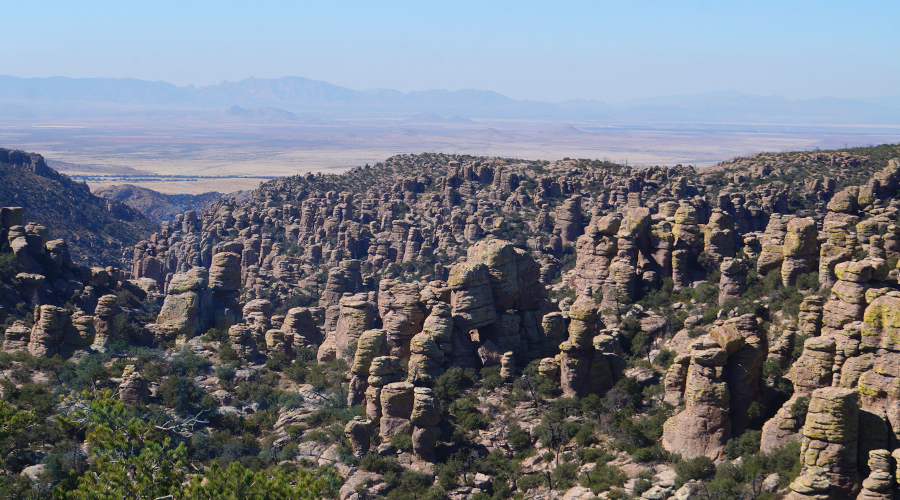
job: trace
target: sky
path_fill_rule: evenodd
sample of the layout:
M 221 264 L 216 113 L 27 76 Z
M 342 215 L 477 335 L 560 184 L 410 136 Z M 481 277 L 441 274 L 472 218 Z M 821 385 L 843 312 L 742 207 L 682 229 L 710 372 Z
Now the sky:
M 554 102 L 576 98 L 615 102 L 637 98 L 731 90 L 758 95 L 779 95 L 793 99 L 824 97 L 865 98 L 900 95 L 900 1 L 784 1 L 659 1 L 655 0 L 583 1 L 380 1 L 376 2 L 232 1 L 27 1 L 0 0 L 5 20 L 0 35 L 0 73 L 21 77 L 126 77 L 200 86 L 255 77 L 301 76 L 355 89 L 390 88 L 403 91 L 470 88 L 495 91 L 516 99 Z

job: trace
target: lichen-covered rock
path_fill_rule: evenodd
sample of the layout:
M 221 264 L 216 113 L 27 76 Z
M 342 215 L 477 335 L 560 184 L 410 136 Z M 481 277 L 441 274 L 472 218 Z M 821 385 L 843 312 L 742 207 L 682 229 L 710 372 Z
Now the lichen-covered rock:
M 540 284 L 540 265 L 525 251 L 516 247 L 508 241 L 496 239 L 487 239 L 472 245 L 467 252 L 467 262 L 484 264 L 488 269 L 493 305 L 499 312 L 513 309 L 528 310 L 537 308 L 539 299 L 545 296 L 546 291 Z
M 784 259 L 783 245 L 787 231 L 787 225 L 792 217 L 786 217 L 779 214 L 772 214 L 764 233 L 760 238 L 761 248 L 761 252 L 757 260 L 757 270 L 760 275 L 767 275 L 771 270 L 780 269 Z
M 452 354 L 452 348 L 453 324 L 452 311 L 450 305 L 442 302 L 438 302 L 432 306 L 430 314 L 425 318 L 422 328 L 422 332 L 432 337 L 438 344 L 445 354 Z
M 801 461 L 803 466 L 802 477 L 811 467 L 824 467 L 829 480 L 831 489 L 836 498 L 853 498 L 859 490 L 857 475 L 857 451 L 859 396 L 856 390 L 834 387 L 827 387 L 815 390 L 812 394 L 804 427 L 801 454 Z
M 63 342 L 70 348 L 83 349 L 91 346 L 95 339 L 94 317 L 81 311 L 75 311 L 70 318 L 70 322 L 64 332 Z
M 38 308 L 37 319 L 31 331 L 28 347 L 30 354 L 37 357 L 51 357 L 58 353 L 63 339 L 65 329 L 69 323 L 69 310 L 51 305 L 43 305 Z
M 381 407 L 380 433 L 383 440 L 389 440 L 394 434 L 410 434 L 410 418 L 414 404 L 415 397 L 413 384 L 405 382 L 395 382 L 382 387 L 380 395 Z
M 568 335 L 565 317 L 559 312 L 550 312 L 542 317 L 541 322 L 541 329 L 543 333 L 544 341 L 544 354 L 552 356 L 559 353 L 559 346 L 566 340 Z
M 791 492 L 786 496 L 786 500 L 830 500 L 834 499 L 832 485 L 826 469 L 822 467 L 810 466 L 804 470 L 798 478 L 793 481 L 790 485 Z
M 710 330 L 709 334 L 716 343 L 730 355 L 735 353 L 745 345 L 745 340 L 740 330 L 733 323 L 716 327 Z
M 432 426 L 434 427 L 417 427 L 412 434 L 412 449 L 418 459 L 428 462 L 435 462 L 434 452 L 438 438 L 440 437 L 440 427 Z
M 337 324 L 335 330 L 327 334 L 325 340 L 319 348 L 317 355 L 318 362 L 324 362 L 339 358 L 343 359 L 349 364 L 353 364 L 353 353 L 356 348 L 359 337 L 373 326 L 373 310 L 369 303 L 367 294 L 356 294 L 341 299 Z
M 212 258 L 212 264 L 209 270 L 209 287 L 214 291 L 235 291 L 239 289 L 241 285 L 241 255 L 230 252 L 222 252 L 215 254 Z
M 573 244 L 582 232 L 582 216 L 581 209 L 582 197 L 577 195 L 564 201 L 558 208 L 556 214 L 556 227 L 559 229 L 563 244 Z
M 188 291 L 180 294 L 167 295 L 154 325 L 148 325 L 154 335 L 155 342 L 162 343 L 173 341 L 183 343 L 192 338 L 201 330 L 201 306 L 206 305 L 211 306 L 209 297 L 201 294 L 196 291 Z M 201 299 L 206 299 L 207 304 L 202 304 Z
M 350 372 L 355 375 L 367 378 L 370 374 L 370 367 L 373 359 L 381 354 L 382 346 L 386 340 L 386 331 L 382 329 L 375 329 L 363 332 L 358 341 L 353 364 L 351 365 Z
M 893 484 L 892 465 L 892 456 L 887 450 L 881 449 L 870 451 L 867 464 L 870 471 L 869 476 L 862 482 L 862 490 L 856 498 L 859 500 L 891 500 L 894 496 L 891 490 Z
M 733 433 L 742 433 L 750 424 L 749 410 L 754 402 L 758 401 L 762 382 L 763 366 L 768 354 L 768 348 L 765 335 L 759 331 L 757 318 L 749 314 L 728 320 L 720 329 L 714 329 L 710 334 L 715 338 L 714 332 L 719 331 L 723 340 L 728 338 L 728 332 L 735 332 L 742 337 L 743 341 L 741 347 L 735 348 L 733 343 L 727 343 L 726 351 L 730 353 L 722 376 L 729 388 L 731 409 L 729 416 Z
M 729 301 L 736 301 L 741 299 L 743 295 L 747 290 L 747 276 L 749 271 L 749 267 L 744 259 L 724 258 L 721 263 L 720 268 L 721 273 L 719 285 L 720 289 L 718 300 L 719 305 L 722 305 Z
M 804 298 L 799 307 L 800 311 L 798 319 L 798 332 L 802 335 L 807 337 L 818 336 L 821 332 L 822 327 L 823 309 L 825 299 L 819 295 L 812 294 Z
M 410 419 L 411 423 L 417 427 L 428 427 L 438 425 L 441 415 L 440 408 L 440 404 L 431 389 L 417 386 L 414 390 L 414 399 Z
M 900 350 L 900 293 L 892 292 L 875 299 L 866 307 L 863 319 L 865 326 L 862 337 L 862 344 L 872 347 L 887 349 L 894 351 Z
M 310 309 L 308 308 L 292 308 L 286 314 L 281 329 L 285 334 L 290 334 L 294 336 L 294 343 L 299 346 L 310 348 L 317 348 L 322 342 L 322 336 Z
M 369 368 L 369 376 L 367 381 L 370 386 L 381 387 L 391 383 L 400 382 L 400 359 L 395 356 L 378 356 L 373 359 Z
M 454 325 L 465 331 L 485 326 L 494 322 L 497 316 L 493 301 L 489 270 L 487 266 L 481 263 L 473 263 L 466 262 L 456 264 L 451 268 L 447 286 L 451 289 L 451 303 Z
M 355 456 L 361 457 L 367 453 L 370 447 L 370 441 L 373 430 L 371 421 L 364 420 L 362 417 L 356 416 L 345 426 L 344 432 L 350 442 L 352 448 Z
M 583 296 L 578 298 L 569 309 L 570 322 L 569 327 L 569 339 L 560 346 L 560 370 L 561 386 L 564 394 L 568 397 L 583 397 L 589 394 L 604 394 L 612 385 L 612 374 L 608 362 L 603 354 L 596 351 L 593 344 L 593 339 L 597 332 L 597 307 L 593 299 Z
M 405 283 L 395 280 L 385 279 L 380 282 L 378 298 L 378 307 L 384 328 L 387 333 L 387 342 L 390 348 L 391 354 L 404 358 L 409 356 L 410 342 L 413 336 L 421 332 L 426 313 L 419 300 L 421 286 L 417 283 Z
M 729 417 L 730 403 L 730 395 L 728 384 L 721 378 L 722 368 L 727 361 L 727 352 L 714 341 L 709 337 L 700 339 L 692 345 L 691 360 L 686 378 L 684 395 L 685 409 L 665 422 L 662 443 L 663 447 L 670 452 L 679 453 L 688 459 L 703 455 L 715 460 L 722 459 L 725 445 L 731 436 L 731 425 Z
M 836 193 L 827 204 L 827 210 L 834 212 L 850 214 L 855 213 L 857 209 L 857 199 L 859 192 L 859 188 L 856 186 L 850 186 Z
M 423 332 L 413 336 L 410 345 L 410 354 L 408 366 L 409 377 L 407 380 L 415 385 L 432 385 L 434 381 L 443 371 L 444 355 L 443 351 L 433 337 L 427 333 Z
M 796 284 L 798 277 L 802 274 L 810 272 L 816 269 L 816 258 L 819 253 L 816 222 L 809 218 L 794 218 L 788 222 L 782 248 L 784 259 L 781 270 L 782 278 L 784 286 L 792 286 Z
M 801 415 L 795 415 L 792 409 L 800 397 L 808 399 L 814 390 L 832 385 L 836 355 L 836 341 L 830 337 L 810 337 L 805 340 L 803 352 L 798 360 L 791 367 L 787 377 L 794 383 L 794 394 L 779 410 L 776 415 L 764 424 L 761 445 L 761 450 L 768 453 L 790 441 L 795 441 L 801 438 L 800 430 Z
M 140 373 L 134 370 L 134 365 L 128 365 L 123 373 L 123 381 L 119 387 L 119 397 L 122 402 L 126 404 L 145 403 L 148 401 L 149 393 L 148 383 Z
M 21 321 L 16 320 L 12 325 L 8 327 L 4 333 L 4 339 L 3 350 L 6 352 L 18 352 L 27 350 L 30 339 L 31 330 Z
M 712 263 L 717 264 L 721 263 L 725 258 L 731 258 L 735 256 L 735 241 L 734 222 L 731 215 L 719 209 L 714 209 L 708 222 L 703 229 L 704 239 L 704 251 L 707 257 Z

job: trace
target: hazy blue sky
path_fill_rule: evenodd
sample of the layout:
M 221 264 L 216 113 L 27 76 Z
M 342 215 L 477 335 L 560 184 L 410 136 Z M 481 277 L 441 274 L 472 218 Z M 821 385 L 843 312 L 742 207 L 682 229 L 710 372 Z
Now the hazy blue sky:
M 821 97 L 874 97 L 900 94 L 900 0 L 869 1 L 655 1 L 649 0 L 593 1 L 351 2 L 247 1 L 181 2 L 83 1 L 78 2 L 2 0 L 4 25 L 0 29 L 0 73 L 17 76 L 130 77 L 201 86 L 249 77 L 303 76 L 361 90 L 376 87 L 410 90 L 472 88 L 494 90 L 514 98 L 556 101 L 581 97 L 612 102 L 632 98 L 726 90 L 794 98 Z

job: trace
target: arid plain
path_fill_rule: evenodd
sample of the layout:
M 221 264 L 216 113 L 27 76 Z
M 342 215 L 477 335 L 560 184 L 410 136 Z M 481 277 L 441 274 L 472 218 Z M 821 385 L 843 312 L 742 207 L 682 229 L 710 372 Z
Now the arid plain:
M 900 127 L 889 125 L 793 125 L 758 123 L 660 123 L 530 120 L 468 120 L 429 115 L 321 119 L 315 118 L 244 120 L 209 111 L 175 113 L 148 111 L 137 113 L 69 117 L 35 116 L 11 117 L 0 124 L 0 141 L 6 146 L 41 153 L 63 172 L 95 187 L 129 183 L 168 193 L 230 192 L 253 188 L 266 179 L 311 171 L 340 172 L 358 165 L 372 164 L 399 153 L 437 152 L 552 160 L 564 158 L 602 158 L 639 165 L 690 165 L 705 167 L 729 158 L 761 151 L 809 150 L 898 141 Z

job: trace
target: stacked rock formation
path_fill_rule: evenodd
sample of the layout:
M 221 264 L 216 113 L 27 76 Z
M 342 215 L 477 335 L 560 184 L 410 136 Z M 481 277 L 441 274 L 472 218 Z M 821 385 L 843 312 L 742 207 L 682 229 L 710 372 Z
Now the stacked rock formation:
M 597 307 L 591 298 L 581 297 L 569 308 L 569 339 L 560 345 L 561 352 L 557 357 L 557 362 L 560 369 L 560 379 L 563 392 L 567 397 L 583 397 L 589 394 L 603 394 L 612 386 L 613 378 L 608 362 L 603 354 L 595 349 L 593 339 L 598 332 L 597 323 Z
M 119 396 L 122 401 L 127 404 L 140 403 L 146 403 L 149 397 L 149 390 L 147 382 L 140 373 L 135 370 L 134 365 L 127 365 L 122 376 L 123 381 L 119 387 Z
M 794 500 L 813 498 L 852 498 L 860 491 L 857 476 L 857 440 L 859 428 L 859 395 L 856 390 L 830 387 L 815 390 L 812 395 L 803 431 L 801 458 L 803 468 L 801 474 L 790 486 L 792 491 L 787 498 Z
M 227 330 L 237 322 L 239 307 L 238 298 L 240 283 L 240 258 L 236 253 L 222 252 L 213 256 L 208 270 L 202 267 L 193 267 L 185 272 L 173 275 L 167 287 L 165 301 L 155 324 L 146 325 L 153 342 L 164 343 L 173 341 L 179 345 L 212 328 Z M 252 305 L 248 313 L 257 312 Z
M 684 400 L 685 408 L 665 423 L 662 443 L 665 449 L 691 458 L 704 455 L 716 460 L 723 458 L 724 446 L 734 430 L 741 433 L 749 423 L 747 411 L 751 404 L 758 399 L 763 365 L 768 353 L 765 337 L 759 334 L 757 319 L 751 314 L 729 320 L 690 344 L 689 352 L 677 356 L 665 379 L 666 401 L 677 403 L 680 399 Z

